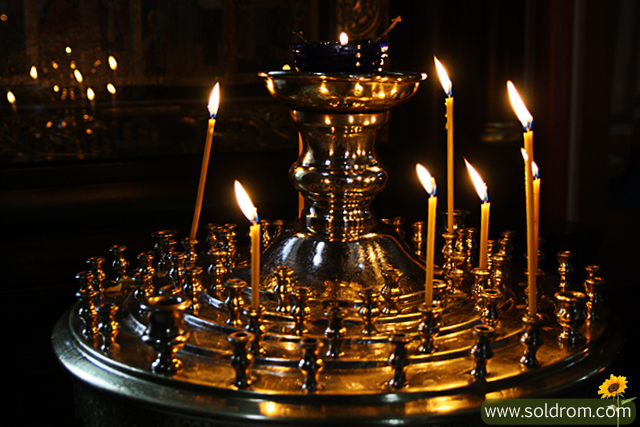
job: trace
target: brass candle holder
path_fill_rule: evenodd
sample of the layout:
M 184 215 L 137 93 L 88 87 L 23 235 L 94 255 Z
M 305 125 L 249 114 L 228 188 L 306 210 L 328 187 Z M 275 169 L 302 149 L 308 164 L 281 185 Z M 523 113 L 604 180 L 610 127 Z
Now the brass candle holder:
M 487 272 L 472 274 L 475 245 L 473 231 L 444 233 L 443 261 L 435 269 L 433 310 L 419 310 L 425 299 L 425 262 L 415 251 L 419 239 L 404 240 L 402 221 L 380 222 L 371 208 L 372 200 L 385 186 L 389 175 L 375 152 L 376 133 L 389 121 L 391 108 L 408 100 L 415 93 L 423 76 L 401 72 L 366 75 L 275 72 L 261 74 L 272 96 L 293 108 L 291 114 L 303 140 L 302 152 L 288 172 L 295 187 L 307 200 L 301 218 L 283 224 L 272 220 L 260 258 L 260 311 L 246 311 L 250 270 L 246 249 L 238 247 L 236 225 L 207 224 L 206 250 L 185 242 L 184 264 L 196 261 L 185 277 L 180 256 L 174 256 L 178 233 L 168 230 L 156 232 L 155 258 L 142 260 L 135 283 L 111 297 L 118 309 L 113 315 L 120 328 L 110 336 L 106 321 L 102 330 L 117 352 L 101 351 L 94 343 L 97 332 L 95 272 L 80 274 L 79 302 L 57 323 L 52 340 L 58 357 L 87 389 L 103 390 L 123 400 L 139 403 L 144 411 L 173 420 L 228 420 L 229 424 L 359 424 L 374 425 L 444 423 L 477 414 L 486 394 L 505 393 L 514 398 L 557 393 L 579 385 L 612 361 L 622 340 L 606 311 L 590 322 L 589 333 L 569 347 L 556 339 L 561 332 L 577 338 L 579 318 L 558 314 L 561 324 L 548 321 L 543 329 L 525 319 L 517 282 L 524 276 L 520 265 L 508 262 L 510 241 L 495 250 L 489 265 L 500 266 L 501 275 L 490 280 Z M 116 249 L 117 279 L 124 283 L 130 275 L 123 252 Z M 501 292 L 499 323 L 496 310 L 497 293 L 486 293 L 497 281 Z M 202 267 L 202 290 L 192 282 Z M 170 257 L 178 260 L 170 277 Z M 477 297 L 491 300 L 480 307 Z M 197 302 L 195 309 L 187 313 L 187 306 Z M 120 411 L 118 404 L 108 410 Z

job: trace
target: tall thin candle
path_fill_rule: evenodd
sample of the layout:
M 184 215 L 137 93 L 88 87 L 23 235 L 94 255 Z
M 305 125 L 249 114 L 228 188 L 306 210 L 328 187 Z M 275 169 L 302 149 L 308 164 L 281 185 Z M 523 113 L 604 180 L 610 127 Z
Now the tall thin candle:
M 524 129 L 524 148 L 527 155 L 525 161 L 525 183 L 526 205 L 527 228 L 528 296 L 529 301 L 528 314 L 531 317 L 535 317 L 537 310 L 537 247 L 538 241 L 536 233 L 532 166 L 533 158 L 533 137 L 532 126 L 533 118 L 524 104 L 512 82 L 508 81 L 507 87 L 511 103 L 518 118 L 522 124 Z
M 208 122 L 208 129 L 205 142 L 205 146 L 202 163 L 196 203 L 190 235 L 191 240 L 196 238 L 196 237 L 199 220 L 203 201 L 204 191 L 206 180 L 209 161 L 213 135 L 215 127 L 217 111 L 218 111 L 220 95 L 219 90 L 219 83 L 216 83 L 211 94 L 208 107 L 210 114 L 210 118 Z
M 534 224 L 535 236 L 539 238 L 539 221 L 540 187 L 541 181 L 539 175 L 539 168 L 535 162 L 531 162 L 532 169 L 533 187 L 534 214 Z M 526 150 L 523 148 L 521 148 L 521 152 L 524 160 L 527 161 L 528 157 Z M 538 250 L 538 246 L 536 244 L 536 254 Z
M 489 203 L 487 187 L 482 178 L 469 162 L 465 158 L 465 163 L 476 190 L 476 191 L 482 202 L 481 207 L 481 225 L 480 234 L 479 257 L 479 269 L 486 269 L 488 264 L 488 245 L 489 223 L 490 203 Z
M 432 306 L 433 296 L 433 286 L 435 234 L 436 212 L 437 207 L 436 186 L 436 181 L 422 165 L 416 164 L 416 171 L 425 191 L 429 194 L 428 205 L 427 237 L 426 248 L 426 260 L 425 303 L 428 309 Z
M 303 195 L 300 191 L 298 194 L 298 217 L 301 218 L 305 205 L 305 200 Z M 303 151 L 303 141 L 301 133 L 299 131 L 298 136 L 300 137 L 298 138 L 299 142 L 299 155 L 301 155 Z
M 251 222 L 250 230 L 251 250 L 251 306 L 252 310 L 259 311 L 259 292 L 260 270 L 260 250 L 261 246 L 260 235 L 260 225 L 257 210 L 245 190 L 239 182 L 235 180 L 234 185 L 237 202 L 246 218 Z
M 434 56 L 435 63 L 439 78 L 446 95 L 445 103 L 447 120 L 446 124 L 447 134 L 447 203 L 448 201 L 447 210 L 447 232 L 453 232 L 454 222 L 453 218 L 454 208 L 454 162 L 453 139 L 453 107 L 452 84 L 445 69 L 436 57 Z

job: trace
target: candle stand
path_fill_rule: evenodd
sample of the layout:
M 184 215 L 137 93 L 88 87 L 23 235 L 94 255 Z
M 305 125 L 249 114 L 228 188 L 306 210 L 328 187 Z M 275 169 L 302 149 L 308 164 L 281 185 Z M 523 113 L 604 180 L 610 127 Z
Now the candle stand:
M 101 426 L 108 421 L 94 414 L 107 414 L 121 425 L 289 425 L 440 425 L 475 420 L 481 425 L 480 406 L 487 398 L 518 398 L 568 394 L 611 364 L 622 342 L 615 318 L 598 299 L 598 315 L 583 323 L 582 306 L 565 304 L 557 317 L 550 309 L 540 311 L 534 321 L 525 321 L 526 296 L 519 284 L 527 280 L 522 268 L 511 261 L 510 250 L 494 253 L 504 259 L 492 265 L 510 266 L 498 281 L 488 270 L 478 277 L 475 233 L 468 230 L 445 234 L 448 268 L 435 267 L 434 309 L 425 310 L 425 262 L 414 235 L 403 238 L 393 227 L 377 219 L 370 202 L 385 186 L 389 175 L 376 155 L 374 144 L 378 129 L 388 121 L 391 108 L 411 98 L 423 77 L 414 73 L 387 72 L 377 75 L 316 74 L 291 71 L 260 74 L 272 96 L 290 106 L 303 141 L 303 151 L 288 172 L 293 184 L 304 196 L 307 204 L 300 218 L 277 228 L 267 227 L 268 243 L 261 252 L 260 311 L 250 310 L 250 262 L 246 252 L 236 246 L 234 227 L 208 224 L 207 246 L 196 253 L 203 290 L 195 294 L 181 274 L 174 274 L 173 295 L 158 295 L 168 271 L 167 260 L 176 250 L 177 234 L 168 230 L 154 233 L 158 241 L 155 256 L 141 255 L 139 270 L 128 271 L 123 246 L 115 252 L 120 289 L 109 295 L 95 285 L 93 272 L 80 273 L 79 301 L 56 323 L 52 342 L 58 358 L 77 379 L 79 412 L 88 426 Z M 97 331 L 97 306 L 112 303 L 108 324 L 118 334 L 107 335 L 105 348 Z M 137 276 L 153 275 L 153 283 L 136 293 L 124 278 Z M 540 286 L 549 298 L 560 291 L 560 281 L 549 273 Z M 164 335 L 153 335 L 164 318 L 176 325 Z M 193 297 L 199 309 L 185 310 Z M 567 335 L 584 337 L 566 345 Z M 194 253 L 193 247 L 187 244 L 184 251 Z

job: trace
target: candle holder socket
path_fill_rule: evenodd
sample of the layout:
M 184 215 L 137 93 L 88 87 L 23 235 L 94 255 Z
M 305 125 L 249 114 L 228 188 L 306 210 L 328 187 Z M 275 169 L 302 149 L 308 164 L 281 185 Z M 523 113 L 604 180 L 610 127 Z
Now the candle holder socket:
M 328 320 L 328 325 L 324 333 L 324 334 L 328 341 L 328 349 L 326 353 L 326 356 L 333 359 L 338 358 L 344 354 L 341 350 L 342 343 L 346 334 L 346 328 L 343 324 L 343 320 L 345 316 L 344 310 L 335 304 L 334 306 L 329 307 L 325 314 Z
M 298 364 L 298 367 L 305 377 L 302 385 L 302 389 L 308 392 L 314 392 L 322 388 L 318 380 L 320 372 L 323 370 L 324 366 L 323 360 L 318 357 L 320 341 L 314 337 L 305 337 L 300 340 L 299 345 L 303 352 L 303 355 Z
M 379 295 L 376 291 L 369 287 L 365 287 L 359 294 L 362 301 L 362 305 L 359 311 L 359 313 L 363 321 L 363 328 L 361 332 L 364 335 L 368 336 L 377 334 L 378 332 L 375 326 L 376 319 L 380 316 L 381 312 L 378 306 L 378 302 L 377 300 Z
M 227 296 L 225 303 L 228 313 L 228 318 L 225 323 L 239 329 L 242 323 L 241 318 L 241 312 L 244 305 L 244 301 L 242 296 L 243 292 L 247 285 L 245 281 L 236 278 L 232 278 L 227 281 L 225 285 L 227 289 Z
M 555 295 L 558 305 L 555 312 L 558 322 L 562 328 L 558 338 L 561 344 L 573 347 L 577 346 L 585 342 L 585 338 L 578 330 L 583 324 L 586 318 L 586 311 L 585 306 L 588 299 L 587 295 L 581 292 L 573 291 L 559 291 Z
M 393 349 L 388 360 L 388 364 L 393 368 L 393 375 L 388 384 L 391 388 L 400 389 L 407 385 L 406 368 L 410 363 L 406 346 L 413 340 L 409 335 L 402 333 L 394 333 L 390 339 Z
M 254 338 L 249 345 L 249 349 L 250 353 L 257 357 L 265 353 L 266 352 L 264 348 L 261 344 L 266 329 L 262 322 L 262 315 L 264 311 L 264 307 L 261 307 L 257 310 L 251 309 L 248 314 L 248 322 L 245 330 L 250 333 L 253 334 Z
M 528 315 L 524 316 L 522 320 L 525 325 L 525 330 L 521 337 L 520 341 L 524 348 L 524 353 L 520 360 L 520 363 L 528 368 L 537 367 L 539 363 L 536 356 L 538 349 L 542 346 L 543 342 L 541 334 L 541 327 L 543 323 L 543 317 L 537 312 L 534 317 Z
M 175 356 L 184 346 L 191 333 L 184 322 L 184 312 L 189 306 L 191 302 L 179 295 L 160 295 L 151 297 L 142 304 L 144 309 L 149 312 L 149 323 L 140 339 L 157 352 L 157 358 L 152 362 L 151 371 L 157 374 L 174 375 L 182 369 L 182 362 Z
M 254 356 L 249 351 L 249 346 L 254 338 L 253 334 L 245 331 L 237 331 L 230 334 L 228 338 L 232 348 L 232 353 L 230 362 L 235 371 L 235 377 L 232 382 L 237 388 L 242 389 L 246 388 L 250 385 L 252 381 L 249 374 L 250 369 L 254 361 Z
M 497 289 L 486 289 L 480 293 L 480 297 L 483 302 L 483 308 L 481 314 L 482 324 L 496 328 L 499 322 L 500 312 L 498 305 L 499 300 L 502 298 L 503 294 Z
M 418 348 L 418 353 L 425 354 L 430 354 L 434 353 L 436 348 L 435 343 L 435 339 L 442 325 L 442 321 L 443 307 L 438 303 L 433 302 L 431 306 L 429 306 L 425 303 L 421 304 L 418 308 L 422 316 L 421 321 L 418 327 L 418 331 L 421 338 L 421 343 Z
M 491 347 L 491 341 L 495 335 L 495 330 L 493 327 L 486 325 L 476 325 L 473 329 L 473 333 L 475 337 L 475 342 L 470 352 L 475 360 L 474 368 L 470 372 L 473 376 L 479 379 L 484 379 L 487 375 L 487 361 L 493 357 L 494 353 Z
M 118 321 L 115 319 L 116 313 L 119 309 L 117 305 L 113 303 L 104 303 L 99 306 L 97 311 L 98 315 L 98 330 L 101 337 L 100 351 L 107 352 L 114 354 L 119 351 L 119 345 L 115 342 L 120 328 Z

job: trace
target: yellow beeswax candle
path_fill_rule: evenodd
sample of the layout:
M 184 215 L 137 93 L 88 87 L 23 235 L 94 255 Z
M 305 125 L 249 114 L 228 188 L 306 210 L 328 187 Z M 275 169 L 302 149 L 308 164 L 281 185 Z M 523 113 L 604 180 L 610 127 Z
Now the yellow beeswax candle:
M 240 183 L 236 180 L 234 184 L 237 202 L 246 218 L 251 222 L 250 230 L 251 252 L 251 309 L 258 311 L 260 306 L 259 300 L 260 280 L 260 258 L 261 242 L 259 218 L 256 209 L 248 195 Z
M 191 240 L 196 238 L 196 237 L 199 220 L 202 206 L 207 173 L 214 130 L 216 122 L 216 117 L 219 104 L 219 85 L 217 82 L 212 91 L 209 102 L 208 108 L 211 116 L 208 122 L 208 128 L 206 137 L 198 189 L 196 202 L 190 235 Z
M 453 107 L 452 84 L 445 69 L 435 56 L 434 59 L 439 78 L 446 95 L 445 104 L 446 109 L 447 149 L 447 232 L 454 232 L 454 219 L 453 215 L 454 211 L 454 162 L 453 139 Z
M 527 232 L 527 258 L 528 280 L 528 315 L 532 318 L 536 316 L 537 308 L 537 251 L 538 239 L 536 234 L 535 217 L 535 209 L 533 177 L 532 169 L 533 155 L 533 133 L 531 129 L 533 118 L 524 104 L 512 82 L 508 81 L 507 87 L 512 106 L 525 131 L 524 138 L 525 166 L 525 184 L 526 206 Z
M 437 208 L 436 185 L 435 179 L 429 173 L 422 165 L 418 164 L 416 170 L 420 180 L 427 193 L 429 194 L 428 207 L 427 235 L 426 250 L 426 256 L 425 260 L 426 264 L 425 273 L 426 271 L 425 288 L 425 303 L 427 308 L 431 308 L 433 299 L 433 280 L 434 266 L 435 244 L 435 235 L 436 213 Z

